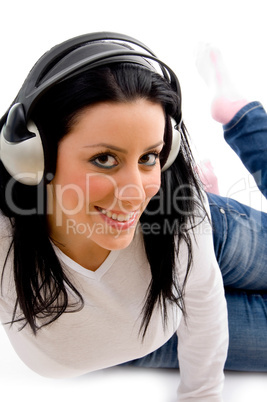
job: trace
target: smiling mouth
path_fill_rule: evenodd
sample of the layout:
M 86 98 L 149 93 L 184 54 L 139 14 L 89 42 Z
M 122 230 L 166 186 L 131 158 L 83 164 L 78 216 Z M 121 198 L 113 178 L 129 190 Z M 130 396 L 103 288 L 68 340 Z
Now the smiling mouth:
M 128 214 L 124 214 L 120 213 L 118 214 L 102 208 L 96 207 L 99 212 L 111 219 L 118 222 L 127 222 L 133 219 L 133 218 L 136 214 L 136 212 L 132 212 Z

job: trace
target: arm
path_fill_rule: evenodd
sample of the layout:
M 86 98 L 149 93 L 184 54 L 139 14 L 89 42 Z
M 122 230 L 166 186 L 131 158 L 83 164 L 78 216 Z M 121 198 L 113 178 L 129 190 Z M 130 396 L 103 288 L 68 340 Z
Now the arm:
M 187 315 L 187 319 L 182 321 L 178 329 L 178 354 L 181 376 L 181 380 L 178 391 L 179 401 L 216 402 L 222 402 L 222 396 L 221 396 L 224 380 L 223 370 L 227 354 L 228 340 L 228 332 L 227 311 L 221 274 L 214 255 L 210 223 L 206 220 L 194 228 L 195 238 L 192 235 L 193 257 L 193 263 L 185 290 L 185 303 Z M 183 264 L 182 258 L 178 261 Z

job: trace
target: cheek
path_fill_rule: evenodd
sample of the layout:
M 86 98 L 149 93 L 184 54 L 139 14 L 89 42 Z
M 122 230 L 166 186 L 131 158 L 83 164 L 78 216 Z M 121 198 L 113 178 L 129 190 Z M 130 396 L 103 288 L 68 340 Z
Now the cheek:
M 74 175 L 70 170 L 68 174 L 64 175 L 64 179 L 58 176 L 56 181 L 52 182 L 53 189 L 57 202 L 65 212 L 71 213 L 73 214 L 79 210 L 80 211 L 91 203 L 99 201 L 109 197 L 113 199 L 115 187 L 115 181 L 111 177 L 96 173 Z
M 115 193 L 116 185 L 115 180 L 111 177 L 101 174 L 96 173 L 86 174 L 86 178 L 83 184 L 83 191 L 87 196 L 88 202 L 90 203 L 102 200 L 109 197 L 109 196 L 113 198 Z
M 160 173 L 151 177 L 147 181 L 144 185 L 144 188 L 146 195 L 147 198 L 151 198 L 155 195 L 156 195 L 160 188 L 161 182 L 160 177 Z

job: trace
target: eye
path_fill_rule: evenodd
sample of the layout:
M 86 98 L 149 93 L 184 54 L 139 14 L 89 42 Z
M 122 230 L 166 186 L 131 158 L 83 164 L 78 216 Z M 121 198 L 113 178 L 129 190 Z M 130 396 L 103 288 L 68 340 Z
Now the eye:
M 112 155 L 108 153 L 103 153 L 96 155 L 89 161 L 91 162 L 98 167 L 109 169 L 114 167 L 118 165 L 118 163 L 115 157 Z
M 149 153 L 144 155 L 139 159 L 139 163 L 148 166 L 153 166 L 155 165 L 157 160 L 159 157 L 159 153 L 157 152 L 152 152 L 154 153 Z

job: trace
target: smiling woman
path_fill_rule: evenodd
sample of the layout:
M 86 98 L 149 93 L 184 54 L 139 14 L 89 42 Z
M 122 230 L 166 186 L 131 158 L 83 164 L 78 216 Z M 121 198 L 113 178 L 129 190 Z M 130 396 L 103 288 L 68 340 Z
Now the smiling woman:
M 50 50 L 34 66 L 10 109 L 0 121 L 1 135 L 1 246 L 2 292 L 0 298 L 1 321 L 6 324 L 7 333 L 17 353 L 27 365 L 40 374 L 51 377 L 70 377 L 139 359 L 162 347 L 165 352 L 162 366 L 177 367 L 177 334 L 179 338 L 179 362 L 181 377 L 179 392 L 181 402 L 190 399 L 220 402 L 224 376 L 223 371 L 228 346 L 227 311 L 221 274 L 215 256 L 207 200 L 196 174 L 181 110 L 181 94 L 178 79 L 170 68 L 139 42 L 119 34 L 101 33 L 72 39 Z M 134 50 L 128 43 L 138 45 L 141 50 Z

